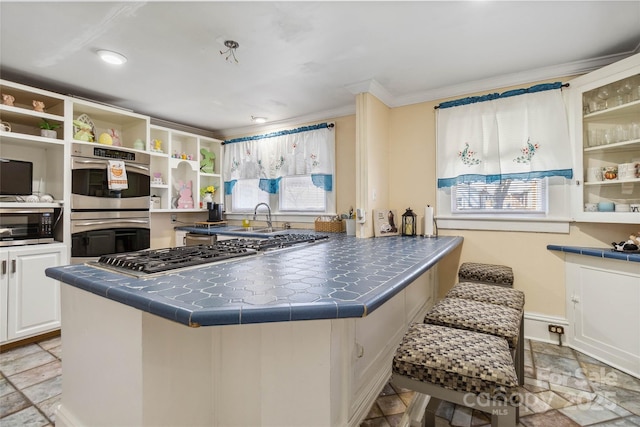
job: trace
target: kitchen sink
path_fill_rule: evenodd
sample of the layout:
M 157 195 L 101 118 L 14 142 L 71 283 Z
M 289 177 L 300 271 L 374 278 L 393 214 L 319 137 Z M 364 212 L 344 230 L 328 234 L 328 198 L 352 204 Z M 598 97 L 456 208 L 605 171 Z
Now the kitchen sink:
M 276 233 L 284 230 L 280 229 L 268 227 L 259 228 L 251 227 L 245 228 L 243 227 L 241 228 L 230 229 L 229 231 L 234 232 L 254 233 L 265 234 L 269 234 Z

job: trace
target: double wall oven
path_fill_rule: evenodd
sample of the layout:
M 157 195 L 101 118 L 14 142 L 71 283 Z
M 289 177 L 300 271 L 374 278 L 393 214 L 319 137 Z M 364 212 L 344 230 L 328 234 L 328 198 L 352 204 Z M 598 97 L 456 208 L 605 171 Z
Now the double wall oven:
M 93 260 L 102 255 L 142 250 L 150 248 L 150 156 L 145 153 L 113 147 L 73 143 L 72 148 L 71 166 L 72 172 L 71 184 L 70 217 L 72 239 L 71 258 L 72 263 L 80 263 Z M 109 188 L 109 169 L 114 161 L 123 161 L 126 174 L 127 188 L 119 190 Z

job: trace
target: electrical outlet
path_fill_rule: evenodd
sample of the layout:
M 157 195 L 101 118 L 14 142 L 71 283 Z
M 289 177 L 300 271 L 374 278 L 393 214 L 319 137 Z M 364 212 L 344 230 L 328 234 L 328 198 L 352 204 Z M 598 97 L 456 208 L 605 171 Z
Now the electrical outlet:
M 173 223 L 177 222 L 177 214 L 171 214 L 171 223 Z
M 564 333 L 564 327 L 559 325 L 554 325 L 550 324 L 548 327 L 549 332 L 554 333 L 558 333 L 556 334 L 563 335 Z

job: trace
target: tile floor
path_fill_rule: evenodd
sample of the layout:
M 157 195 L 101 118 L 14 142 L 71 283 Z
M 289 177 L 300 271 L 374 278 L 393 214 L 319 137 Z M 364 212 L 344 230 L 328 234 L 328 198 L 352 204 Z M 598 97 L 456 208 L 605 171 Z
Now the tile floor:
M 25 426 L 53 426 L 55 422 L 55 411 L 59 403 L 62 389 L 61 362 L 61 337 L 56 337 L 46 340 L 16 348 L 0 354 L 0 426 L 4 427 Z
M 526 340 L 526 380 L 522 392 L 525 406 L 521 408 L 520 426 L 528 427 L 560 427 L 597 426 L 640 427 L 640 379 L 623 373 L 569 348 Z M 1 427 L 24 426 L 52 426 L 55 422 L 55 410 L 61 398 L 61 338 L 57 337 L 0 353 L 0 423 Z M 385 427 L 398 425 L 406 408 L 413 396 L 412 391 L 395 389 L 390 383 L 384 388 L 361 427 Z M 480 412 L 444 403 L 438 409 L 437 426 L 480 426 L 489 425 L 490 419 Z
M 521 390 L 525 405 L 520 410 L 520 426 L 531 427 L 564 427 L 595 426 L 640 427 L 640 379 L 621 372 L 583 354 L 566 347 L 526 340 L 525 345 L 525 384 Z M 413 396 L 413 392 L 405 389 L 396 389 L 389 383 L 383 390 L 360 427 L 386 427 L 398 425 L 406 408 Z M 436 426 L 490 426 L 490 418 L 481 412 L 443 402 L 439 407 L 436 420 Z

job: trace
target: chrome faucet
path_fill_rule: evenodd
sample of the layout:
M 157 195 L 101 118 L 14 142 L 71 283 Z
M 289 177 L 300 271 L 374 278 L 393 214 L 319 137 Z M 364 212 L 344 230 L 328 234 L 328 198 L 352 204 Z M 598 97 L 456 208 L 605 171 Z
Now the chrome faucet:
M 266 206 L 267 210 L 268 210 L 266 219 L 267 225 L 269 229 L 272 229 L 272 224 L 271 211 L 270 206 L 266 203 L 263 202 L 259 203 L 255 206 L 253 219 L 255 222 L 257 213 L 259 207 L 262 205 Z

